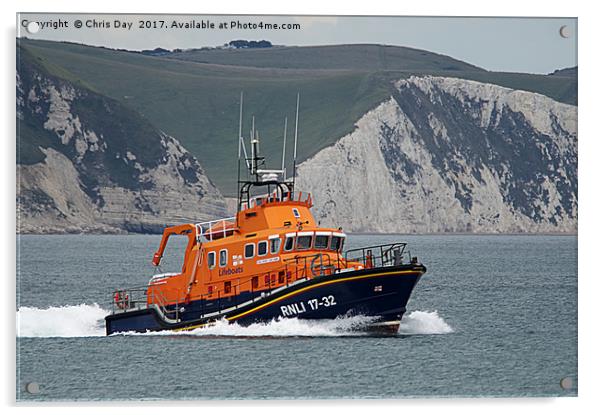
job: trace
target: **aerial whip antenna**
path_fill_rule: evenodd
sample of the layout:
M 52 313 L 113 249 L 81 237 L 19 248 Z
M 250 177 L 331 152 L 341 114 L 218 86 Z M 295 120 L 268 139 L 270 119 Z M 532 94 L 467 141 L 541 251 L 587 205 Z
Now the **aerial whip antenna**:
M 281 166 L 283 180 L 286 180 L 285 167 L 285 158 L 286 146 L 287 126 L 287 117 L 285 117 L 284 129 L 283 140 L 282 161 L 282 168 Z
M 241 90 L 240 99 L 239 120 L 239 132 L 238 136 L 239 136 L 238 154 L 238 158 L 240 161 L 241 154 L 242 140 L 243 142 L 242 133 L 242 129 L 243 109 L 243 93 Z
M 251 141 L 251 168 L 250 166 L 251 171 L 251 175 L 255 174 L 254 168 L 255 152 L 255 143 L 256 139 L 255 134 L 255 118 L 253 115 L 252 120 Z
M 239 202 L 237 207 L 237 211 L 240 210 L 240 184 L 241 186 L 240 173 L 241 168 L 240 164 L 241 152 L 241 148 L 245 149 L 244 148 L 244 140 L 242 136 L 243 111 L 243 91 L 241 91 L 240 96 L 239 121 L 238 144 L 238 148 L 237 173 L 238 177 L 237 182 L 237 191 L 239 199 Z M 236 215 L 236 227 L 238 227 L 238 215 Z M 245 163 L 247 163 L 246 158 L 246 150 L 244 150 L 245 156 Z
M 243 135 L 242 136 L 243 116 L 243 92 L 241 92 L 240 99 L 239 122 L 238 155 L 238 159 L 240 163 L 241 155 L 241 148 L 243 153 L 246 166 L 249 168 L 249 163 L 248 159 Z M 240 180 L 240 173 L 239 178 Z
M 294 148 L 293 161 L 293 187 L 294 189 L 294 185 L 296 173 L 296 165 L 297 149 L 298 127 L 299 104 L 299 92 L 297 95 L 296 107 L 295 126 Z
M 252 153 L 252 160 L 253 172 L 256 176 L 256 180 L 258 180 L 259 176 L 259 170 L 258 172 L 259 166 L 259 131 L 255 129 L 255 135 L 254 139 L 252 139 L 251 143 L 252 149 L 251 147 Z

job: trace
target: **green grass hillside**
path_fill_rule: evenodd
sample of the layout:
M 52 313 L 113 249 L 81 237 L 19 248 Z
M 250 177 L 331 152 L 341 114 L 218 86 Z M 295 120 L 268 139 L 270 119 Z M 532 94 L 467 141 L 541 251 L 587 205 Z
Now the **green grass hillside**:
M 91 188 L 97 185 L 103 174 L 110 183 L 130 189 L 140 189 L 139 172 L 132 164 L 124 163 L 122 158 L 115 155 L 131 152 L 136 155 L 136 160 L 142 167 L 151 168 L 157 166 L 166 153 L 161 144 L 162 136 L 155 126 L 134 110 L 116 100 L 99 94 L 87 88 L 64 69 L 60 69 L 61 76 L 50 74 L 54 67 L 18 45 L 17 49 L 19 81 L 18 101 L 22 103 L 18 109 L 17 123 L 18 133 L 17 162 L 21 164 L 33 164 L 43 161 L 46 157 L 40 148 L 53 148 L 72 159 L 79 158 L 77 165 L 83 174 L 82 181 Z M 85 129 L 94 132 L 101 137 L 105 152 L 88 152 L 84 158 L 78 157 L 75 139 L 62 144 L 57 134 L 62 130 L 49 132 L 44 126 L 51 103 L 47 97 L 50 86 L 59 91 L 67 90 L 75 92 L 69 102 L 70 112 L 74 119 L 79 119 Z M 30 93 L 35 93 L 35 100 L 27 99 Z
M 576 82 L 577 72 L 576 67 L 559 70 L 550 75 L 563 78 L 556 80 L 538 74 L 492 72 L 447 56 L 412 48 L 370 44 L 355 44 L 300 47 L 277 47 L 261 49 L 200 49 L 170 53 L 170 58 L 197 62 L 252 67 L 331 69 L 378 72 L 383 79 L 405 77 L 407 73 L 418 73 L 440 75 L 451 75 L 483 82 L 488 82 L 511 88 L 541 93 L 562 102 L 576 104 Z
M 170 58 L 206 63 L 240 66 L 274 68 L 303 69 L 335 69 L 372 71 L 391 70 L 404 70 L 485 71 L 480 68 L 447 56 L 412 48 L 371 44 L 350 44 L 348 45 L 336 45 L 293 47 L 279 47 L 252 49 L 197 49 L 169 54 Z
M 389 96 L 391 80 L 413 75 L 428 74 L 466 78 L 542 93 L 564 102 L 576 104 L 576 78 L 568 77 L 488 72 L 448 57 L 414 49 L 371 45 L 347 45 L 332 47 L 275 48 L 264 50 L 247 50 L 195 51 L 172 54 L 168 57 L 145 56 L 140 54 L 75 44 L 22 39 L 19 43 L 49 71 L 59 77 L 68 77 L 118 101 L 139 112 L 159 128 L 176 137 L 200 160 L 210 178 L 227 196 L 235 193 L 238 122 L 238 99 L 241 91 L 245 92 L 245 129 L 247 137 L 251 124 L 251 115 L 256 115 L 256 124 L 262 138 L 262 151 L 275 166 L 279 165 L 284 117 L 289 116 L 288 136 L 293 137 L 295 101 L 297 90 L 301 93 L 298 160 L 304 160 L 353 129 L 354 121 Z

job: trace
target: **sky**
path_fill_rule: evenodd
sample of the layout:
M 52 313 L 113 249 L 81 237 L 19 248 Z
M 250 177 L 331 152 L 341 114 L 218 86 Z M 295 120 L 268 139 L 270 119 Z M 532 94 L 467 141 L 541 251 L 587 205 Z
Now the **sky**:
M 310 16 L 160 15 L 42 14 L 22 13 L 17 16 L 18 35 L 36 39 L 77 42 L 90 45 L 139 50 L 160 47 L 168 49 L 218 46 L 235 39 L 268 40 L 274 44 L 293 46 L 368 43 L 413 47 L 447 55 L 492 71 L 543 73 L 577 65 L 577 18 L 572 18 L 460 17 L 328 16 Z M 298 24 L 300 29 L 248 28 L 244 25 Z M 40 23 L 38 33 L 28 33 L 26 24 L 33 21 Z M 204 23 L 214 27 L 196 28 L 180 27 L 189 23 L 200 24 Z M 83 24 L 81 28 L 75 27 L 78 20 Z M 565 36 L 560 35 L 561 26 L 566 26 L 563 32 Z

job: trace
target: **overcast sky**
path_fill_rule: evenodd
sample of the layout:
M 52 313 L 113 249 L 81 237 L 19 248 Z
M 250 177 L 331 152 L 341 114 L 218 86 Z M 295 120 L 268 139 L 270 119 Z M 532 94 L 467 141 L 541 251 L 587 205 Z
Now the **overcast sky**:
M 447 55 L 490 70 L 515 72 L 548 73 L 558 69 L 577 65 L 577 18 L 471 18 L 413 17 L 255 16 L 132 15 L 27 14 L 18 15 L 18 35 L 39 39 L 69 41 L 93 45 L 138 50 L 159 47 L 170 49 L 221 45 L 235 39 L 260 40 L 264 39 L 279 45 L 315 45 L 361 43 L 373 43 L 413 47 Z M 229 26 L 232 21 L 243 23 L 297 23 L 302 27 L 298 30 L 233 29 Z M 25 20 L 46 23 L 66 22 L 67 27 L 44 27 L 36 33 L 28 33 L 22 25 Z M 216 26 L 212 29 L 170 29 L 174 21 L 181 24 L 208 21 Z M 115 21 L 130 23 L 132 28 L 115 28 Z M 139 29 L 140 20 L 150 22 L 151 29 Z M 105 27 L 88 28 L 94 19 L 98 24 L 104 22 Z M 77 19 L 83 23 L 82 29 L 74 27 Z M 564 32 L 568 37 L 560 36 L 561 26 L 566 26 Z M 219 29 L 219 23 L 225 23 L 228 29 Z M 162 19 L 164 27 L 152 28 L 155 24 L 160 27 Z

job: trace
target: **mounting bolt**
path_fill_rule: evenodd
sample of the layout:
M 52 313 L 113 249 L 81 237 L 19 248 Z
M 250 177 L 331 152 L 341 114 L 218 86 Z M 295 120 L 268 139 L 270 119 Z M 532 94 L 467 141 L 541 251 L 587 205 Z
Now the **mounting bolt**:
M 563 377 L 560 382 L 560 386 L 565 390 L 569 390 L 573 389 L 573 379 L 570 377 Z
M 36 22 L 32 21 L 27 24 L 26 29 L 30 34 L 34 34 L 38 32 L 40 29 L 40 25 Z
M 27 383 L 25 387 L 27 392 L 31 394 L 37 394 L 40 392 L 40 388 L 38 383 L 34 382 L 29 382 L 31 383 Z

